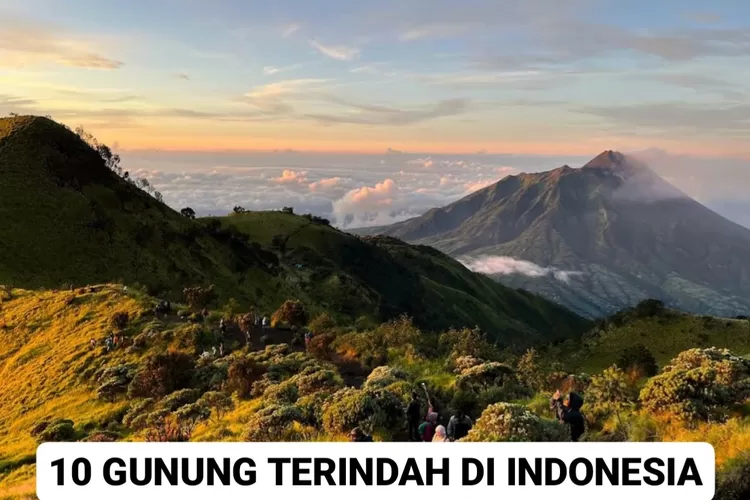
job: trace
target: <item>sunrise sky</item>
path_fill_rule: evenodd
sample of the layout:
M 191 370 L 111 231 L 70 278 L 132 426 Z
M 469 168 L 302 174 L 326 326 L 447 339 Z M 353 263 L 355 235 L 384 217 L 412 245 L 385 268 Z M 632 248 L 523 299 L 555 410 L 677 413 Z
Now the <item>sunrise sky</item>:
M 0 0 L 0 112 L 45 114 L 73 126 L 83 124 L 102 139 L 124 150 L 276 150 L 384 152 L 387 148 L 415 152 L 454 153 L 487 152 L 550 155 L 593 155 L 604 149 L 636 150 L 656 147 L 676 153 L 746 157 L 750 155 L 750 1 L 496 0 L 278 0 L 270 1 L 228 0 Z

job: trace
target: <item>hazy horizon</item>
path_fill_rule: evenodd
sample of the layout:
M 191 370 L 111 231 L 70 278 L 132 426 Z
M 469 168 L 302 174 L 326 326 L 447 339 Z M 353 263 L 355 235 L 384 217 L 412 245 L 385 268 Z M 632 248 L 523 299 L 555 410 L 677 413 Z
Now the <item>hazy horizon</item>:
M 514 173 L 580 165 L 603 150 L 644 151 L 654 169 L 680 189 L 733 220 L 750 226 L 750 205 L 742 188 L 750 178 L 750 91 L 750 4 L 738 0 L 709 5 L 697 0 L 623 3 L 613 0 L 511 0 L 386 0 L 375 4 L 342 0 L 254 2 L 178 0 L 80 0 L 73 8 L 67 0 L 0 0 L 0 116 L 10 113 L 47 115 L 73 128 L 81 125 L 122 154 L 124 168 L 150 178 L 173 208 L 190 205 L 200 213 L 224 213 L 235 205 L 258 209 L 292 205 L 335 218 L 339 225 L 380 224 L 415 216 Z

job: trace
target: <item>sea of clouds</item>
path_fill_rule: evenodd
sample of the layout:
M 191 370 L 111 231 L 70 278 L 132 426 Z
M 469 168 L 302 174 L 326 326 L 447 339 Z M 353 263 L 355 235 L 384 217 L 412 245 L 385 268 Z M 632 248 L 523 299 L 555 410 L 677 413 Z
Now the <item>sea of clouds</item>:
M 382 154 L 326 154 L 283 151 L 266 153 L 126 151 L 121 153 L 124 168 L 139 177 L 147 177 L 163 195 L 165 202 L 177 210 L 189 206 L 200 215 L 224 215 L 238 205 L 250 210 L 271 210 L 292 205 L 298 213 L 314 213 L 328 218 L 338 227 L 349 228 L 389 224 L 420 215 L 431 208 L 443 206 L 510 175 L 554 169 L 565 164 L 576 167 L 586 164 L 588 157 L 477 154 L 465 155 L 421 155 L 389 151 Z M 658 173 L 681 190 L 736 222 L 750 224 L 748 199 L 744 188 L 750 181 L 750 166 L 748 162 L 675 156 L 659 151 L 646 151 L 639 156 Z

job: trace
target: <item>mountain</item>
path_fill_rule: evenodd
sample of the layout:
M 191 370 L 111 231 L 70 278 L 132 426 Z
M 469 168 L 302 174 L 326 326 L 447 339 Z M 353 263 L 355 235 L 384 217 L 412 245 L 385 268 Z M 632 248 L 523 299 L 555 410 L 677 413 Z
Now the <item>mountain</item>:
M 637 160 L 613 151 L 606 151 L 578 170 L 565 166 L 552 171 L 511 176 L 445 207 L 433 209 L 421 216 L 375 231 L 410 242 L 431 245 L 457 258 L 472 268 L 492 275 L 505 284 L 539 293 L 587 316 L 603 316 L 648 298 L 661 299 L 670 306 L 693 312 L 726 316 L 745 314 L 750 310 L 750 230 L 725 219 L 678 190 Z
M 538 296 L 512 290 L 470 271 L 448 256 L 427 247 L 415 247 L 384 239 L 361 239 L 330 227 L 321 219 L 280 212 L 245 213 L 228 217 L 193 220 L 183 216 L 108 169 L 99 154 L 67 128 L 43 117 L 0 118 L 0 283 L 22 288 L 55 288 L 109 282 L 143 285 L 148 293 L 178 301 L 184 286 L 215 284 L 220 305 L 234 298 L 242 309 L 254 308 L 269 313 L 289 298 L 301 299 L 313 314 L 327 311 L 345 324 L 361 317 L 378 322 L 408 313 L 425 330 L 478 325 L 504 343 L 526 342 L 538 338 L 563 338 L 583 331 L 588 324 L 582 318 Z

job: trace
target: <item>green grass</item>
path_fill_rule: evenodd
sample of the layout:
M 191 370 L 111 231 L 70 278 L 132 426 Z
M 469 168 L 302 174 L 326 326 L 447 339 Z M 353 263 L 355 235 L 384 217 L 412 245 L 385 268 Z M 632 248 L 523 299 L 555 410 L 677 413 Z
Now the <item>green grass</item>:
M 560 361 L 568 370 L 589 373 L 597 373 L 614 364 L 625 349 L 636 344 L 641 344 L 648 348 L 656 359 L 659 366 L 663 366 L 682 351 L 696 347 L 712 347 L 727 348 L 739 355 L 750 356 L 750 321 L 691 315 L 670 311 L 662 315 L 654 317 L 631 319 L 618 326 L 613 325 L 587 336 L 583 342 L 570 342 L 557 346 L 548 348 L 545 355 L 550 361 Z

